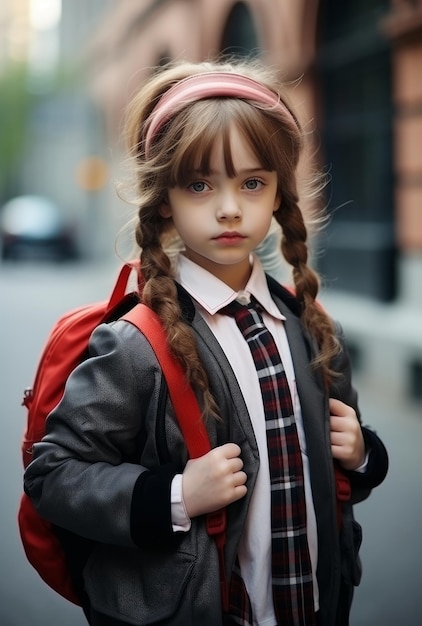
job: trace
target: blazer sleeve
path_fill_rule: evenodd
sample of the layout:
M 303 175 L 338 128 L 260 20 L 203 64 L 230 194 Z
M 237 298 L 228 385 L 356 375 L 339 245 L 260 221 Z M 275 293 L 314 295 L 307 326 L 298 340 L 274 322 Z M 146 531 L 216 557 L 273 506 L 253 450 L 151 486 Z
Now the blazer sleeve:
M 350 481 L 352 489 L 352 501 L 356 503 L 366 498 L 372 489 L 381 484 L 387 475 L 389 463 L 387 450 L 379 436 L 368 426 L 362 426 L 362 417 L 358 405 L 358 395 L 351 382 L 351 363 L 342 328 L 337 324 L 338 337 L 341 344 L 341 351 L 333 361 L 333 370 L 339 373 L 339 377 L 332 382 L 329 392 L 330 396 L 340 400 L 353 407 L 360 421 L 366 449 L 369 453 L 368 462 L 365 472 L 345 471 Z
M 145 337 L 130 325 L 120 321 L 119 325 L 102 325 L 95 330 L 89 343 L 89 357 L 78 366 L 68 379 L 62 401 L 48 416 L 45 435 L 42 441 L 35 445 L 34 456 L 24 475 L 24 488 L 42 517 L 57 525 L 87 538 L 106 543 L 129 546 L 138 545 L 148 536 L 148 541 L 172 535 L 170 492 L 172 478 L 179 468 L 170 465 L 146 467 L 140 466 L 140 443 L 147 420 L 161 403 L 158 398 L 162 387 L 161 370 Z

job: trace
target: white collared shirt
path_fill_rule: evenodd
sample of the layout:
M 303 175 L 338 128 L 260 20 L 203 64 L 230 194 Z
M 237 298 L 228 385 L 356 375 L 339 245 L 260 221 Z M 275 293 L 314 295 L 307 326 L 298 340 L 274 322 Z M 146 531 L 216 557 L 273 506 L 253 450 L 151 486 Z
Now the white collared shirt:
M 276 622 L 272 601 L 271 564 L 271 519 L 270 484 L 264 409 L 259 382 L 250 350 L 233 317 L 217 314 L 220 309 L 236 299 L 253 295 L 262 306 L 264 323 L 273 336 L 282 359 L 291 393 L 302 455 L 304 470 L 308 541 L 313 571 L 315 610 L 319 608 L 316 575 L 317 557 L 317 528 L 310 483 L 309 466 L 300 404 L 297 392 L 293 364 L 284 324 L 285 319 L 272 299 L 261 264 L 257 257 L 251 257 L 252 273 L 244 291 L 238 293 L 207 271 L 180 254 L 177 266 L 176 279 L 193 298 L 200 313 L 212 331 L 229 360 L 242 392 L 254 430 L 260 457 L 260 466 L 238 552 L 241 571 L 252 605 L 254 624 L 261 626 L 275 626 Z M 189 530 L 190 524 L 183 507 L 181 478 L 179 474 L 172 482 L 172 516 L 175 530 Z

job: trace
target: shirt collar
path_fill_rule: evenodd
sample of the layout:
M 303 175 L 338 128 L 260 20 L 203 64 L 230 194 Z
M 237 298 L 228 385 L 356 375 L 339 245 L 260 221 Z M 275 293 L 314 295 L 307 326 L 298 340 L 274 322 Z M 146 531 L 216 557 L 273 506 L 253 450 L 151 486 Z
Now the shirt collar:
M 269 291 L 264 271 L 258 257 L 254 255 L 250 257 L 252 272 L 248 282 L 244 290 L 240 292 L 235 291 L 212 274 L 183 255 L 179 254 L 176 267 L 176 279 L 181 285 L 202 308 L 212 315 L 236 299 L 245 304 L 249 295 L 253 295 L 266 312 L 275 318 L 281 320 L 285 319 L 273 300 Z

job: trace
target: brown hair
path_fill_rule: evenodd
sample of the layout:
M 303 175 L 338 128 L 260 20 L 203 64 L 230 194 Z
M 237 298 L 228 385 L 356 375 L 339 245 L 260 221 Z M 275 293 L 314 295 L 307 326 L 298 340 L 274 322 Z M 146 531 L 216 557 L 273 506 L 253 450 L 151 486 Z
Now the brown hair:
M 319 277 L 308 264 L 307 230 L 302 212 L 299 206 L 296 171 L 303 144 L 303 134 L 299 125 L 285 119 L 274 110 L 260 108 L 250 102 L 234 98 L 212 98 L 189 103 L 163 126 L 145 156 L 144 135 L 150 115 L 161 96 L 175 83 L 193 74 L 212 71 L 234 71 L 254 78 L 278 94 L 289 109 L 285 96 L 278 91 L 278 82 L 272 73 L 254 63 L 183 63 L 166 67 L 155 74 L 141 89 L 132 101 L 127 112 L 126 133 L 129 150 L 135 164 L 137 187 L 138 223 L 136 229 L 136 240 L 141 249 L 141 265 L 145 281 L 142 300 L 160 316 L 166 330 L 171 350 L 184 367 L 188 380 L 203 393 L 206 408 L 215 413 L 215 406 L 208 388 L 207 376 L 199 357 L 191 329 L 182 321 L 170 260 L 163 248 L 163 243 L 171 228 L 171 221 L 160 217 L 159 207 L 166 198 L 168 188 L 188 183 L 192 169 L 199 169 L 205 172 L 209 170 L 211 152 L 217 135 L 222 138 L 228 175 L 235 174 L 230 150 L 229 131 L 234 120 L 265 169 L 277 172 L 281 205 L 274 215 L 282 230 L 282 254 L 291 266 L 296 295 L 302 309 L 301 318 L 304 326 L 315 339 L 320 350 L 314 364 L 320 367 L 326 380 L 330 380 L 335 374 L 330 367 L 330 362 L 339 349 L 332 320 L 316 302 L 319 286 Z

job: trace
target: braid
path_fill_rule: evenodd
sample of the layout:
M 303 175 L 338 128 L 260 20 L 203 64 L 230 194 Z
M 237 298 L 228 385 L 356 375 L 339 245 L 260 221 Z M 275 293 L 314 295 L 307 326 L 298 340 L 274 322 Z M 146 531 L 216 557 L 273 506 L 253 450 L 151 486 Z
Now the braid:
M 325 380 L 329 381 L 337 375 L 330 367 L 331 360 L 339 352 L 339 343 L 336 337 L 334 324 L 332 320 L 318 303 L 316 299 L 319 289 L 319 278 L 315 271 L 308 265 L 307 231 L 302 213 L 297 203 L 297 198 L 284 195 L 284 200 L 281 208 L 275 215 L 282 228 L 283 233 L 281 245 L 283 254 L 286 260 L 294 268 L 292 273 L 296 291 L 296 296 L 300 303 L 302 309 L 301 318 L 304 325 L 315 339 L 320 351 L 314 360 L 314 366 L 320 366 Z
M 143 278 L 145 282 L 142 293 L 142 301 L 157 314 L 161 321 L 166 334 L 171 353 L 181 365 L 190 384 L 201 392 L 204 400 L 204 413 L 218 417 L 217 408 L 212 395 L 209 390 L 208 377 L 199 357 L 197 350 L 195 337 L 189 326 L 183 321 L 176 286 L 172 276 L 171 261 L 162 248 L 159 234 L 160 226 L 155 213 L 150 213 L 152 219 L 145 218 L 140 210 L 140 219 L 136 232 L 136 239 L 142 250 L 140 255 Z

